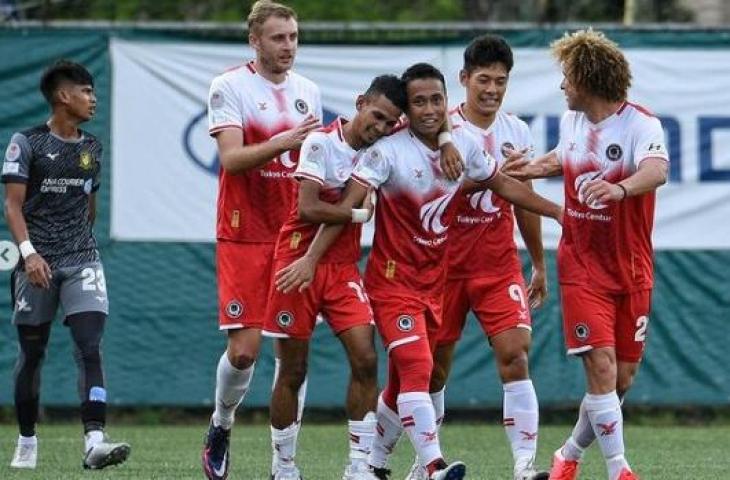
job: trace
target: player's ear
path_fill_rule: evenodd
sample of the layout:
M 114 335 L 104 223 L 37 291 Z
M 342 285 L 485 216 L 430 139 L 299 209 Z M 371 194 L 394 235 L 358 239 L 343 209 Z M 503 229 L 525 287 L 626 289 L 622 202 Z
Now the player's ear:
M 59 86 L 54 94 L 55 101 L 59 103 L 66 104 L 70 102 L 71 98 L 70 85 L 66 84 L 63 84 Z
M 459 73 L 459 78 L 460 82 L 463 87 L 466 87 L 467 81 L 469 76 L 468 72 L 464 69 L 461 69 Z
M 252 32 L 248 34 L 248 39 L 250 47 L 254 50 L 258 50 L 258 49 L 260 45 L 259 38 Z
M 355 103 L 356 109 L 359 113 L 360 112 L 367 101 L 367 98 L 363 95 L 358 95 L 358 96 Z

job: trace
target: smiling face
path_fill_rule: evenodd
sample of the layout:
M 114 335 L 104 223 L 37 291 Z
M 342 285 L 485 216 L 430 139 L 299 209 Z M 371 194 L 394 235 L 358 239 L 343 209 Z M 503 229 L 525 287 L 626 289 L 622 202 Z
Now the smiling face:
M 500 62 L 496 62 L 486 66 L 482 66 L 474 68 L 470 71 L 462 70 L 460 73 L 460 79 L 461 83 L 466 89 L 466 102 L 470 110 L 475 112 L 484 117 L 493 117 L 501 106 L 507 89 L 509 74 L 506 66 Z
M 272 15 L 259 27 L 253 30 L 249 36 L 250 45 L 256 51 L 258 63 L 267 71 L 273 74 L 283 74 L 292 68 L 295 58 L 298 45 L 298 23 L 293 17 L 284 17 Z
M 445 120 L 447 102 L 444 85 L 438 78 L 420 78 L 408 81 L 407 88 L 408 108 L 407 113 L 411 130 L 425 138 L 436 138 Z
M 358 97 L 356 104 L 357 114 L 353 120 L 353 127 L 355 135 L 362 141 L 363 145 L 368 145 L 372 144 L 382 137 L 390 134 L 397 123 L 402 111 L 396 106 L 383 94 L 376 95 L 362 95 Z

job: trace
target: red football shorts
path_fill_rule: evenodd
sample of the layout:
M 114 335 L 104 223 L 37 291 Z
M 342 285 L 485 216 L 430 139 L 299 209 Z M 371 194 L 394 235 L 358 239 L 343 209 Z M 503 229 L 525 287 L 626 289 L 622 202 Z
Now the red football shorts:
M 631 293 L 618 294 L 596 291 L 583 286 L 571 285 L 560 285 L 565 341 L 569 354 L 579 354 L 599 347 L 615 347 L 617 360 L 628 362 L 637 362 L 641 360 L 644 349 L 651 305 L 651 290 L 643 290 Z
M 262 328 L 266 307 L 275 243 L 244 243 L 224 241 L 218 241 L 216 249 L 216 257 L 219 310 L 219 326 L 221 330 L 244 328 Z
M 441 304 L 443 300 L 440 295 L 434 298 L 426 297 L 419 298 L 414 296 L 400 294 L 396 292 L 371 292 L 370 297 L 376 325 L 385 347 L 389 353 L 393 348 L 416 341 L 422 338 L 427 338 L 432 351 L 435 347 L 441 325 L 442 309 Z
M 309 340 L 316 324 L 317 314 L 321 313 L 336 335 L 354 327 L 372 324 L 372 312 L 369 300 L 365 292 L 357 265 L 353 264 L 318 264 L 313 282 L 301 293 L 296 290 L 287 294 L 279 292 L 272 283 L 264 327 L 264 336 Z M 274 273 L 291 263 L 291 260 L 276 262 Z
M 493 337 L 508 330 L 516 328 L 524 328 L 531 331 L 531 318 L 523 275 L 519 272 L 510 276 L 499 278 L 478 277 L 474 278 L 447 280 L 444 296 L 443 321 L 438 340 L 438 344 L 450 344 L 459 340 L 461 336 L 469 310 L 473 311 L 483 330 L 488 337 Z

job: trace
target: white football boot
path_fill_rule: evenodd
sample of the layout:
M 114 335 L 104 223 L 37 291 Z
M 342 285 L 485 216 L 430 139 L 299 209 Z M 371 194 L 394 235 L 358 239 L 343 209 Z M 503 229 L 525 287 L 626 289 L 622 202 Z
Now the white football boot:
M 35 469 L 37 464 L 37 437 L 23 437 L 19 436 L 13 458 L 10 465 L 12 468 L 25 469 Z

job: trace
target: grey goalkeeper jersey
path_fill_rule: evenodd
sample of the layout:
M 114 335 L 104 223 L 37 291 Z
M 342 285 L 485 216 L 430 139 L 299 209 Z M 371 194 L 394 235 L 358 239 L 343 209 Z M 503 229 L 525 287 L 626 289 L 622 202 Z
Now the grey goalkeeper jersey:
M 2 169 L 2 183 L 25 183 L 27 187 L 26 199 L 23 205 L 23 212 L 32 244 L 52 269 L 77 265 L 100 260 L 89 216 L 89 194 L 98 191 L 102 152 L 101 143 L 91 134 L 81 131 L 80 139 L 74 140 L 63 139 L 53 134 L 47 125 L 42 125 L 14 134 L 6 151 Z

